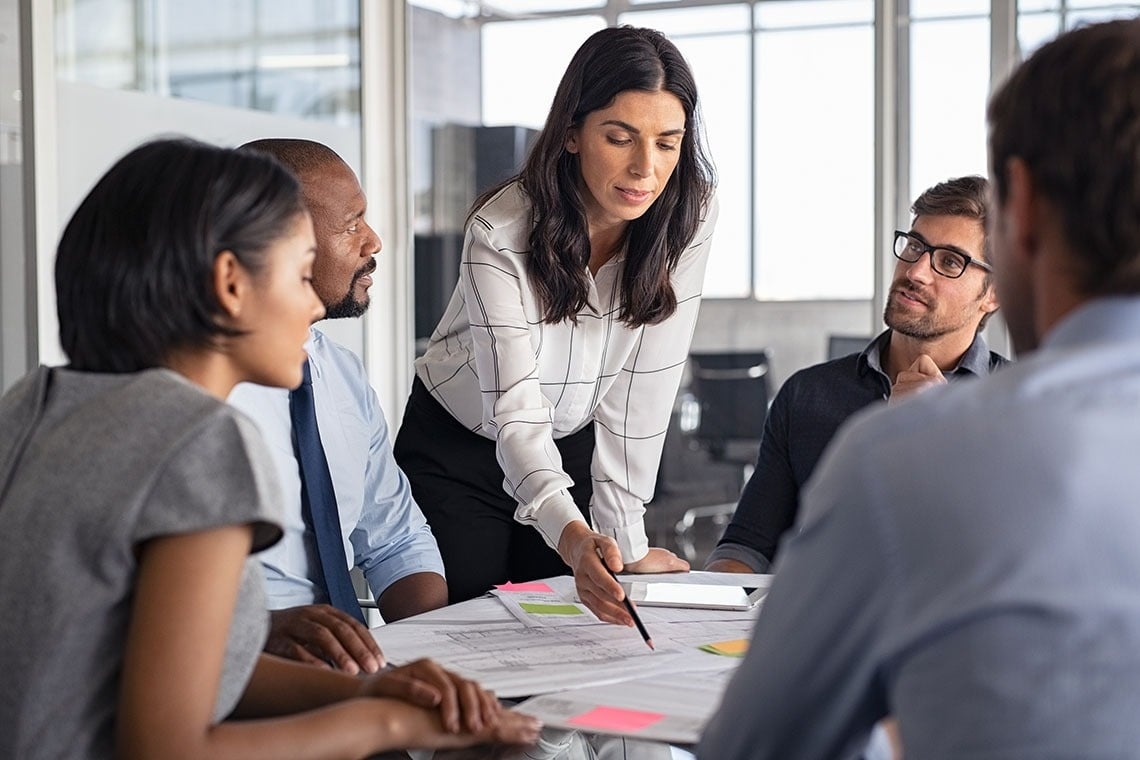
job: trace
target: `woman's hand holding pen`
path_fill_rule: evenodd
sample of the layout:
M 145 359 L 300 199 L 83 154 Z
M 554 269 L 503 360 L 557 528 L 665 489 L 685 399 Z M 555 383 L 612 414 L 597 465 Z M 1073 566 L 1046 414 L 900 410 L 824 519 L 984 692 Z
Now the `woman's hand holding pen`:
M 601 621 L 633 627 L 633 620 L 621 602 L 624 593 L 620 585 L 606 568 L 610 567 L 616 572 L 621 571 L 623 564 L 617 544 L 610 538 L 592 530 L 583 522 L 572 522 L 565 527 L 559 539 L 558 553 L 572 570 L 579 598 Z
M 590 529 L 585 523 L 576 522 L 567 525 L 559 539 L 558 553 L 572 569 L 579 598 L 598 618 L 606 622 L 632 627 L 635 623 L 623 604 L 624 590 L 610 572 L 680 572 L 689 570 L 689 564 L 665 549 L 651 548 L 645 558 L 624 566 L 616 541 Z

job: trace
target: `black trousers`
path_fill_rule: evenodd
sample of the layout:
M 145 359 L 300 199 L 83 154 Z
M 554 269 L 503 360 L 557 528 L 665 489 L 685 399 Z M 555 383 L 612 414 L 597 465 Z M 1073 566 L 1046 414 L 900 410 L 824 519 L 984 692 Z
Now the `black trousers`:
M 495 442 L 466 429 L 442 407 L 417 377 L 414 382 L 402 424 L 394 445 L 395 459 L 409 479 L 416 502 L 425 514 L 440 548 L 446 573 L 451 604 L 482 595 L 495 585 L 566 574 L 570 572 L 557 553 L 547 546 L 536 529 L 518 523 L 512 518 L 518 504 L 503 488 L 504 475 L 496 459 Z M 569 491 L 588 523 L 591 489 L 590 468 L 594 447 L 593 423 L 579 432 L 555 441 L 563 460 L 563 468 L 576 484 Z

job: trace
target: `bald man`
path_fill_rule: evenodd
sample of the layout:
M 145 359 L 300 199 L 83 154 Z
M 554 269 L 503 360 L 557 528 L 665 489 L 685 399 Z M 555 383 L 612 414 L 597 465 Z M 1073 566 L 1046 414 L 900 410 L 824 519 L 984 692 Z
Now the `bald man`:
M 385 417 L 359 358 L 314 327 L 307 347 L 317 425 L 334 491 L 344 553 L 345 570 L 359 566 L 377 600 L 382 618 L 392 621 L 446 605 L 447 593 L 439 550 L 406 479 L 394 461 Z M 286 495 L 283 541 L 261 555 L 271 611 L 271 631 L 265 650 L 285 657 L 335 667 L 352 673 L 377 671 L 383 664 L 383 655 L 362 622 L 354 600 L 340 609 L 331 605 L 314 531 L 302 508 L 302 490 L 288 392 L 243 383 L 231 396 L 229 401 L 255 419 L 272 449 Z M 381 241 L 365 220 L 366 199 L 354 172 L 338 155 L 324 144 L 300 139 L 265 139 L 242 147 L 274 156 L 297 176 L 313 222 L 317 246 L 312 285 L 327 309 L 326 319 L 355 318 L 365 314 Z

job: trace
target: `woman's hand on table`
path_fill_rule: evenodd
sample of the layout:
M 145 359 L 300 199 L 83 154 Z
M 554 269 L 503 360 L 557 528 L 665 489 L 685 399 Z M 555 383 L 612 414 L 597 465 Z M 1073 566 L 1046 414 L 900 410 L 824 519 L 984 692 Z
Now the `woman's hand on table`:
M 453 733 L 480 733 L 495 725 L 503 715 L 502 706 L 492 692 L 483 689 L 476 683 L 452 673 L 430 659 L 421 659 L 404 666 L 392 668 L 362 680 L 359 696 L 395 698 L 417 706 L 437 711 L 444 730 Z

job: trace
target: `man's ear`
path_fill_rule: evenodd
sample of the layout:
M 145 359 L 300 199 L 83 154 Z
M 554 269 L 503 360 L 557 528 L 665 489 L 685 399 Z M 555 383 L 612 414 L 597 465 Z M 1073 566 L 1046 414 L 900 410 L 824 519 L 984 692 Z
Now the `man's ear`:
M 237 320 L 240 316 L 243 304 L 249 293 L 249 278 L 248 273 L 232 251 L 224 250 L 215 257 L 213 269 L 213 285 L 217 299 L 225 314 L 232 320 Z
M 980 308 L 983 314 L 990 314 L 998 310 L 1000 306 L 997 295 L 997 290 L 991 276 L 991 281 L 984 294 L 981 301 Z
M 1037 190 L 1032 176 L 1024 161 L 1018 157 L 1012 157 L 1006 163 L 1006 200 L 1003 212 L 1004 222 L 1008 227 L 1008 240 L 1013 248 L 1008 253 L 1028 262 L 1035 258 L 1039 250 L 1039 220 L 1038 216 L 1041 212 L 1041 197 Z

